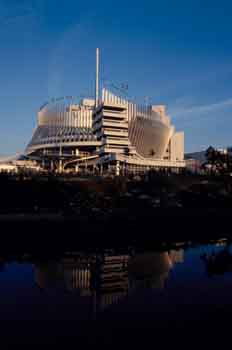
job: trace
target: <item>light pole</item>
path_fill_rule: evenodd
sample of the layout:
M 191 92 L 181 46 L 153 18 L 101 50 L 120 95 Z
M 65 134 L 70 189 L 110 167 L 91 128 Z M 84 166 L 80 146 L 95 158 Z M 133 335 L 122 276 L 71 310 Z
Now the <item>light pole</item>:
M 59 154 L 59 173 L 62 173 L 63 168 L 62 165 L 62 140 L 60 141 Z M 62 132 L 61 135 L 62 137 Z
M 64 130 L 62 130 L 60 131 L 60 135 L 59 150 L 59 168 L 58 172 L 61 173 L 63 172 L 63 168 L 62 155 L 62 137 Z

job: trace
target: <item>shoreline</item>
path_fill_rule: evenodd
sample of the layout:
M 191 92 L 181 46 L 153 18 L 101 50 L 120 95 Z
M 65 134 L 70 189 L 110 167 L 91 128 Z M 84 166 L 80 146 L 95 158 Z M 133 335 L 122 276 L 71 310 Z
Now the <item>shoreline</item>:
M 159 244 L 162 242 L 187 242 L 189 241 L 198 243 L 216 239 L 232 239 L 232 233 L 229 224 L 231 217 L 231 209 L 197 209 L 169 208 L 171 209 L 157 209 L 151 216 L 144 212 L 139 216 L 134 217 L 134 220 L 128 220 L 126 216 L 120 218 L 116 216 L 106 220 L 97 217 L 93 218 L 58 215 L 4 215 L 0 215 L 1 239 L 1 248 L 11 249 L 15 249 L 27 247 L 29 249 L 46 251 L 50 249 L 76 249 L 76 247 L 125 247 L 129 245 L 149 246 Z

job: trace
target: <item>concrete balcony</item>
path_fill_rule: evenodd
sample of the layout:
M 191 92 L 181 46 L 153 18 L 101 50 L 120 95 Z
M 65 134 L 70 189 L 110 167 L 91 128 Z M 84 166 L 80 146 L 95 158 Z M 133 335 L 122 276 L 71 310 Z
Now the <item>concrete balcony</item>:
M 111 102 L 109 101 L 104 101 L 103 108 L 110 108 L 118 110 L 125 110 L 127 108 L 127 104 L 123 103 L 118 103 L 118 101 Z
M 123 154 L 124 152 L 125 151 L 121 148 L 116 148 L 104 146 L 100 148 L 99 153 L 99 154 L 110 153 Z
M 121 139 L 115 140 L 117 139 L 110 139 L 108 136 L 104 142 L 103 140 L 103 145 L 118 145 L 123 147 L 127 146 L 128 148 L 129 144 L 129 140 L 127 139 Z
M 128 122 L 121 122 L 115 121 L 103 120 L 102 123 L 103 126 L 106 127 L 112 127 L 124 129 L 128 129 Z
M 126 113 L 116 112 L 112 112 L 107 110 L 103 110 L 103 118 L 107 120 L 107 117 L 112 118 L 110 119 L 124 120 L 126 119 Z
M 98 134 L 97 132 L 97 136 L 101 137 L 101 136 L 105 135 L 106 136 L 113 136 L 117 137 L 128 138 L 128 133 L 127 131 L 115 130 L 102 129 Z

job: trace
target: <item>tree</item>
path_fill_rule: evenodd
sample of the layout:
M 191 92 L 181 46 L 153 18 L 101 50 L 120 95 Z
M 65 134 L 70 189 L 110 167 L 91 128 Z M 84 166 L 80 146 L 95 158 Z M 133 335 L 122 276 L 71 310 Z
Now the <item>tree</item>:
M 232 171 L 232 159 L 231 155 L 227 152 L 223 152 L 215 149 L 211 146 L 206 150 L 205 154 L 206 156 L 206 163 L 202 166 L 206 167 L 210 167 L 211 171 L 211 173 L 217 173 L 222 174 L 231 173 Z

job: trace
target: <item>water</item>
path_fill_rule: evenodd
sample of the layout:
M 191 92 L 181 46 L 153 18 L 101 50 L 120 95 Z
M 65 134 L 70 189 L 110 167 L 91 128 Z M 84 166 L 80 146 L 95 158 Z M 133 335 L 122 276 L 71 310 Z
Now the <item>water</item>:
M 230 319 L 232 307 L 232 259 L 229 245 L 220 243 L 193 247 L 189 246 L 178 247 L 174 246 L 161 250 L 139 251 L 135 248 L 122 251 L 109 250 L 102 252 L 74 252 L 47 259 L 30 255 L 6 257 L 2 258 L 0 274 L 0 306 L 1 340 L 8 344 L 67 344 L 72 341 L 86 346 L 110 344 L 120 345 L 128 343 L 133 346 L 154 341 L 168 347 L 181 340 L 182 346 L 187 340 L 190 346 L 204 338 L 207 344 L 211 343 L 215 345 L 216 336 L 220 338 L 220 344 L 230 330 Z

